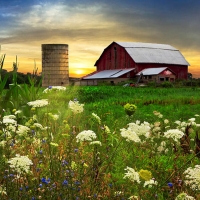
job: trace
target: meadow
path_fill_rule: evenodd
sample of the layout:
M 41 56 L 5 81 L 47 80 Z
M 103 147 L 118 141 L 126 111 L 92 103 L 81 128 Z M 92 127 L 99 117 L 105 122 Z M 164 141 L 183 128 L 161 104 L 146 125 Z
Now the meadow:
M 200 142 L 199 138 L 200 126 L 200 91 L 199 87 L 169 88 L 140 87 L 136 88 L 117 86 L 69 86 L 65 87 L 57 86 L 46 88 L 36 87 L 34 77 L 29 77 L 30 84 L 18 85 L 15 75 L 9 89 L 4 89 L 4 79 L 0 84 L 0 150 L 0 199 L 22 200 L 27 199 L 34 200 L 41 199 L 64 200 L 102 199 L 145 200 L 157 199 L 162 200 L 185 200 L 200 199 Z

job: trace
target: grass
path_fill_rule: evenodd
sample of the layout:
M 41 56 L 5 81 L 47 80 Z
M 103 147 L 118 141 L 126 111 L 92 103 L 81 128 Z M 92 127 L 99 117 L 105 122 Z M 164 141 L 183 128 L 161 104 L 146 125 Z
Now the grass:
M 26 88 L 27 93 L 34 93 L 33 103 L 38 99 L 48 99 L 48 105 L 34 108 L 27 105 L 29 99 L 23 98 L 23 103 L 13 104 L 18 106 L 17 108 L 0 106 L 4 109 L 1 113 L 0 154 L 1 170 L 0 187 L 1 199 L 53 199 L 57 200 L 72 199 L 139 199 L 147 200 L 152 199 L 164 200 L 169 199 L 174 199 L 183 192 L 198 199 L 200 194 L 198 186 L 200 180 L 195 179 L 197 186 L 196 190 L 192 189 L 184 172 L 190 167 L 194 168 L 199 162 L 198 139 L 200 118 L 196 115 L 200 109 L 199 89 L 185 88 L 127 88 L 116 86 L 69 87 L 58 90 L 51 89 L 48 93 L 43 93 L 41 88 L 35 92 L 31 84 L 31 90 Z M 132 116 L 125 115 L 124 106 L 128 103 L 138 106 L 135 112 Z M 33 163 L 24 167 L 24 161 L 19 159 L 16 154 L 27 157 Z M 8 163 L 17 157 L 19 161 L 13 167 Z M 175 134 L 175 138 L 165 136 L 170 129 Z M 82 133 L 86 140 L 78 140 L 77 136 Z M 73 108 L 69 108 L 69 100 L 75 104 Z M 19 92 L 18 101 L 25 95 Z M 179 133 L 184 134 L 179 138 L 175 139 Z M 11 122 L 5 123 L 7 118 Z M 94 134 L 93 140 L 90 135 Z

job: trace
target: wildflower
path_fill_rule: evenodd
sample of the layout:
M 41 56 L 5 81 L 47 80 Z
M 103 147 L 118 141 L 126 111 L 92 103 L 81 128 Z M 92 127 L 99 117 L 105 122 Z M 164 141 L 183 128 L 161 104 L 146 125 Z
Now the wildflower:
M 171 129 L 165 132 L 164 133 L 164 137 L 168 138 L 172 138 L 175 142 L 178 142 L 180 139 L 181 138 L 184 136 L 184 133 L 181 131 L 177 129 Z
M 28 105 L 34 107 L 32 108 L 43 107 L 47 105 L 48 105 L 48 100 L 46 99 L 41 99 L 43 100 L 38 100 L 32 101 L 27 103 Z
M 72 101 L 70 100 L 68 105 L 70 109 L 71 109 L 74 114 L 81 113 L 83 112 L 83 108 L 84 104 L 79 104 L 79 102 L 77 101 Z
M 47 127 L 43 127 L 42 125 L 38 123 L 35 123 L 32 125 L 42 130 L 47 130 Z
M 196 114 L 193 116 L 197 117 L 200 115 Z
M 195 120 L 195 118 L 192 118 L 187 120 L 190 122 L 194 122 Z
M 76 136 L 77 142 L 89 141 L 93 141 L 92 140 L 97 138 L 96 134 L 91 130 L 86 130 L 81 132 Z
M 50 145 L 55 147 L 60 146 L 56 143 L 51 142 Z
M 151 128 L 149 123 L 147 122 L 140 123 L 139 121 L 136 121 L 136 123 L 130 123 L 129 122 L 128 127 L 129 128 L 125 129 L 126 128 L 120 129 L 121 133 L 121 136 L 125 138 L 126 138 L 127 141 L 141 142 L 141 140 L 140 136 L 145 136 L 145 138 L 148 138 L 150 134 L 150 130 Z
M 132 200 L 139 200 L 139 197 L 137 196 L 131 196 L 127 199 Z
M 139 178 L 139 173 L 134 170 L 134 169 L 127 166 L 125 169 L 126 171 L 127 169 L 127 174 L 126 172 L 124 178 L 123 176 L 124 179 L 127 178 L 133 182 L 141 183 L 139 182 L 141 182 Z
M 66 186 L 68 185 L 68 181 L 66 180 L 64 180 L 62 184 Z
M 113 194 L 115 194 L 115 196 L 119 196 L 123 194 L 123 192 L 121 191 L 117 191 Z
M 13 113 L 16 115 L 22 113 L 22 111 L 20 110 L 18 110 Z
M 88 168 L 88 163 L 87 165 L 84 161 L 83 167 Z
M 157 116 L 160 115 L 160 112 L 156 111 L 153 111 L 153 114 Z
M 105 133 L 110 134 L 111 132 L 108 126 L 104 125 Z
M 163 118 L 163 116 L 164 115 L 160 114 L 159 113 L 158 118 Z
M 5 125 L 10 124 L 16 125 L 17 123 L 16 119 L 15 121 L 16 117 L 13 115 L 7 115 L 9 116 L 4 116 L 3 119 L 3 124 L 7 124 Z
M 134 114 L 137 108 L 138 107 L 133 104 L 126 103 L 128 104 L 124 105 L 124 109 L 127 115 L 130 116 Z
M 159 127 L 161 123 L 159 122 L 155 122 L 154 125 L 154 127 Z
M 152 173 L 150 171 L 141 169 L 139 172 L 139 175 L 143 180 L 148 181 L 152 178 Z
M 29 173 L 30 171 L 30 166 L 33 165 L 32 161 L 26 156 L 21 156 L 18 154 L 16 154 L 16 157 L 10 159 L 8 162 L 11 168 L 16 171 L 20 174 L 24 172 Z
M 124 129 L 120 129 L 121 133 L 120 133 L 122 137 L 126 138 L 126 141 L 129 141 L 127 142 L 132 141 L 137 142 L 141 142 L 140 138 L 139 137 L 135 132 L 128 129 L 122 128 Z
M 99 141 L 93 141 L 89 143 L 91 144 L 89 145 L 97 145 L 102 146 L 102 143 Z
M 187 195 L 187 193 L 183 193 L 185 192 L 181 193 L 174 199 L 177 200 L 195 200 L 195 198 L 191 196 Z
M 47 93 L 51 91 L 65 91 L 66 89 L 66 87 L 60 86 L 50 86 L 44 90 L 43 93 Z
M 151 179 L 147 181 L 145 181 L 144 186 L 144 187 L 148 186 L 150 189 L 152 186 L 153 185 L 157 185 L 158 183 L 159 182 L 155 181 L 155 179 Z
M 77 169 L 77 165 L 73 160 L 71 163 L 71 167 L 73 170 Z
M 185 183 L 186 185 L 191 187 L 191 189 L 196 190 L 200 190 L 200 165 L 195 165 L 194 168 L 190 167 L 186 170 L 185 170 L 183 174 L 185 175 Z
M 5 187 L 0 186 L 0 195 L 7 195 Z
M 167 120 L 166 118 L 164 121 L 165 124 L 168 124 L 169 122 L 168 118 Z
M 47 179 L 43 177 L 41 180 L 41 182 L 46 184 L 50 183 L 50 178 Z
M 171 188 L 172 186 L 173 188 L 173 183 L 169 182 L 167 185 Z
M 20 136 L 26 136 L 28 132 L 28 131 L 31 129 L 26 126 L 20 125 L 18 125 L 18 130 L 15 132 Z
M 101 120 L 99 116 L 97 114 L 93 113 L 92 114 L 92 115 L 96 120 L 99 124 L 101 124 Z

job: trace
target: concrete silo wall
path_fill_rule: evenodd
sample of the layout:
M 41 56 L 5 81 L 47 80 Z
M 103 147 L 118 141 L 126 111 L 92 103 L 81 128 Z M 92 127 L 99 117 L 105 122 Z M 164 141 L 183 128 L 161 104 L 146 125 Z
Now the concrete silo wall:
M 50 86 L 65 86 L 69 84 L 69 75 L 68 56 L 68 45 L 66 44 L 42 44 L 42 72 L 43 78 L 42 85 L 43 87 Z

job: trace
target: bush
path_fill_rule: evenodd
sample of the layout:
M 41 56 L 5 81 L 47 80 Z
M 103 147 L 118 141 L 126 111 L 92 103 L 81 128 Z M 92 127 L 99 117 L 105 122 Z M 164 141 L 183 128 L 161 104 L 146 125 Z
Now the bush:
M 170 82 L 166 81 L 161 83 L 161 87 L 167 88 L 171 88 L 175 86 Z

